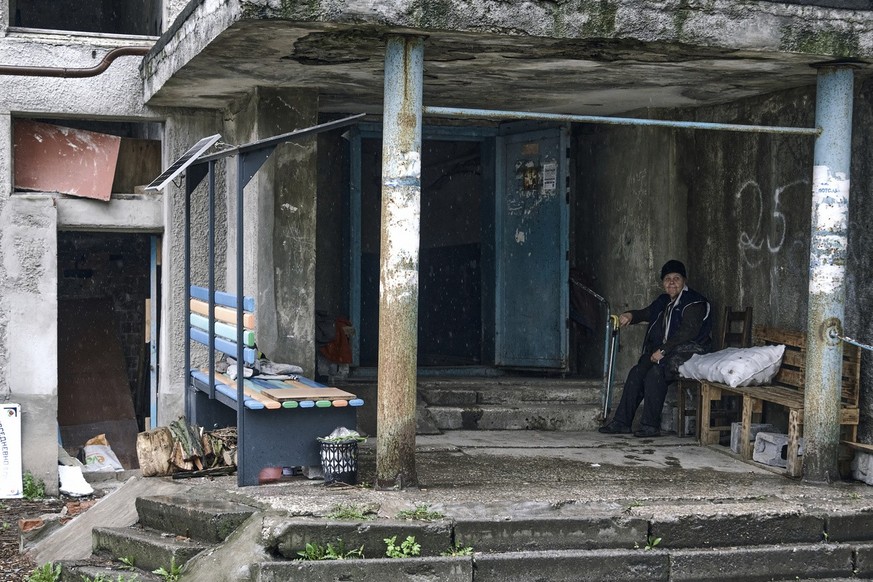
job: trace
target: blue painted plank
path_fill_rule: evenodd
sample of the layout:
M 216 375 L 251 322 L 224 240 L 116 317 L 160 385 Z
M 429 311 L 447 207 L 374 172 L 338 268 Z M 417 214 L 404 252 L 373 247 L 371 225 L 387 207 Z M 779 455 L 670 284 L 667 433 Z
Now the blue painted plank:
M 234 358 L 237 358 L 237 346 L 235 342 L 231 342 L 217 337 L 214 340 L 214 348 Z M 191 339 L 206 346 L 209 346 L 209 334 L 193 326 L 190 330 Z M 243 353 L 244 363 L 253 364 L 255 360 L 255 350 L 250 348 L 244 348 Z
M 215 304 L 236 309 L 237 305 L 237 299 L 235 295 L 220 291 L 215 291 Z M 209 301 L 208 288 L 191 285 L 191 297 L 207 302 Z M 248 296 L 244 296 L 243 301 L 243 311 L 255 312 L 255 302 L 254 298 Z
M 216 392 L 220 393 L 225 396 L 235 401 L 236 401 L 237 394 L 236 387 L 232 388 L 217 380 L 216 380 L 214 384 Z M 245 407 L 251 410 L 260 410 L 264 409 L 264 405 L 256 400 L 246 397 L 244 397 L 244 403 Z M 192 370 L 191 376 L 200 382 L 203 386 L 208 387 L 208 375 L 203 373 L 198 370 Z

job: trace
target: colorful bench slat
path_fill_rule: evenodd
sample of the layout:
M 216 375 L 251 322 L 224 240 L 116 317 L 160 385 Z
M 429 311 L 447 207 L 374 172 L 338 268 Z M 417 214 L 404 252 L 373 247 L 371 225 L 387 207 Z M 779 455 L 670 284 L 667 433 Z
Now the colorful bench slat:
M 215 304 L 231 308 L 236 309 L 238 305 L 237 296 L 221 291 L 215 291 L 214 296 Z M 201 301 L 208 303 L 208 289 L 193 284 L 190 288 L 190 296 Z M 243 310 L 249 312 L 255 312 L 255 301 L 253 297 L 244 296 L 243 301 Z
M 214 348 L 234 358 L 237 356 L 237 343 L 218 337 L 214 337 Z M 209 337 L 208 333 L 194 327 L 190 328 L 190 335 L 191 339 L 206 346 L 209 346 Z M 245 363 L 252 365 L 256 358 L 256 353 L 254 349 L 250 348 L 243 348 L 243 355 Z
M 237 338 L 237 330 L 235 326 L 221 322 L 214 322 L 214 331 L 216 335 L 235 342 Z M 190 325 L 208 333 L 209 329 L 209 320 L 207 317 L 192 313 L 189 319 Z M 247 330 L 243 330 L 243 344 L 248 347 L 255 347 L 255 339 L 254 332 Z
M 215 320 L 230 324 L 237 324 L 237 311 L 234 309 L 217 305 L 214 308 Z M 209 303 L 192 298 L 189 303 L 189 307 L 190 311 L 209 318 Z M 243 312 L 243 327 L 252 330 L 256 329 L 256 323 L 254 315 L 248 312 Z

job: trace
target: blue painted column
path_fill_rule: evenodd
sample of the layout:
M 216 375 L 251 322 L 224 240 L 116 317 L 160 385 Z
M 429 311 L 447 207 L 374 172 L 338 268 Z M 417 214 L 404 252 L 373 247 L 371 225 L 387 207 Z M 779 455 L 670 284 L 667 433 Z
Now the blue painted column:
M 400 488 L 417 484 L 415 464 L 417 347 L 421 184 L 421 142 L 424 40 L 419 37 L 391 36 L 387 41 L 385 62 L 382 166 L 378 368 L 377 455 L 376 486 L 382 488 Z
M 819 66 L 816 105 L 816 125 L 822 130 L 815 143 L 813 173 L 806 371 L 805 388 L 803 480 L 813 482 L 831 482 L 840 480 L 837 464 L 840 435 L 840 415 L 842 364 L 842 343 L 836 336 L 841 333 L 844 315 L 851 148 L 853 93 L 853 68 L 848 64 L 831 63 Z

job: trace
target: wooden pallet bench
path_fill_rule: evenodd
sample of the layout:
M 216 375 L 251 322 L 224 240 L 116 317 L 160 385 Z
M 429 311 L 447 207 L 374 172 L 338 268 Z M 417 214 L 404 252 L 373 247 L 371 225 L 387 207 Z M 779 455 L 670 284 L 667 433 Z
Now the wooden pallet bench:
M 787 473 L 793 476 L 801 476 L 802 458 L 798 453 L 804 418 L 804 394 L 806 363 L 806 333 L 756 325 L 753 330 L 753 342 L 755 346 L 772 345 L 785 345 L 785 350 L 780 368 L 770 385 L 735 387 L 715 382 L 700 381 L 699 426 L 700 444 L 718 444 L 722 432 L 731 430 L 730 426 L 712 426 L 712 403 L 721 399 L 725 395 L 734 395 L 742 399 L 741 431 L 739 436 L 740 454 L 743 459 L 751 459 L 754 445 L 751 436 L 751 424 L 760 420 L 765 402 L 786 409 L 788 417 Z M 843 441 L 853 443 L 857 441 L 857 429 L 859 420 L 860 348 L 844 343 L 841 395 L 840 420 Z
M 292 380 L 265 380 L 254 376 L 243 380 L 243 407 L 239 406 L 237 381 L 213 370 L 211 383 L 209 367 L 190 369 L 189 408 L 192 422 L 209 429 L 237 426 L 238 430 L 238 466 L 240 485 L 257 485 L 259 472 L 266 467 L 292 467 L 321 465 L 318 437 L 326 436 L 341 425 L 354 431 L 357 423 L 356 409 L 365 403 L 353 394 L 321 384 L 298 374 Z M 232 294 L 215 292 L 213 350 L 237 358 L 237 300 Z M 209 347 L 209 310 L 207 289 L 191 285 L 191 299 L 189 307 L 189 337 L 193 341 Z M 243 360 L 250 366 L 256 359 L 254 300 L 246 297 L 243 301 Z M 214 353 L 208 356 L 214 362 Z

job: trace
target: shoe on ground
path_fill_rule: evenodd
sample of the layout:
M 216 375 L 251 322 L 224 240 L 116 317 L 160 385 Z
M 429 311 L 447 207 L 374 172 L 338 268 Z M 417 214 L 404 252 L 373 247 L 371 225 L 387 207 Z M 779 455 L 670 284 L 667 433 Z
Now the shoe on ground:
M 643 438 L 656 437 L 662 436 L 660 430 L 656 427 L 649 426 L 643 425 L 641 428 L 633 433 L 635 437 Z
M 599 433 L 608 434 L 629 434 L 632 432 L 630 427 L 620 422 L 614 420 L 609 423 L 599 428 L 598 431 Z

